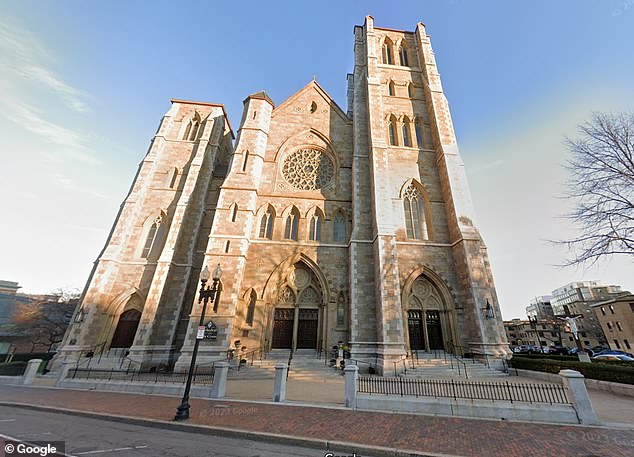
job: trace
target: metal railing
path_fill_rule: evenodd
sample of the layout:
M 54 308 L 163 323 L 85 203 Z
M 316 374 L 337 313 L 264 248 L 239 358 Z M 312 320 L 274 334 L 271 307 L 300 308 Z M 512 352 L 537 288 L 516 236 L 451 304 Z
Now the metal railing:
M 188 372 L 163 372 L 158 370 L 153 371 L 126 370 L 114 368 L 110 369 L 74 368 L 69 370 L 68 377 L 73 379 L 118 381 L 152 383 L 169 383 L 184 384 L 187 378 Z M 211 369 L 200 370 L 196 369 L 192 379 L 192 384 L 210 385 L 213 383 L 214 373 L 214 369 L 212 365 Z
M 552 384 L 517 384 L 513 383 L 440 380 L 411 379 L 399 377 L 392 378 L 370 377 L 359 377 L 357 388 L 358 393 L 424 397 L 438 397 L 462 399 L 520 402 L 531 403 L 566 404 L 570 403 L 567 398 L 563 386 Z
M 351 358 L 349 359 L 345 359 L 347 364 L 349 361 L 349 363 L 354 365 L 359 366 L 359 364 L 363 364 L 368 365 L 368 370 L 371 374 L 376 373 L 376 362 L 374 363 L 356 359 Z
M 395 378 L 400 373 L 407 374 L 407 354 L 403 356 L 398 360 L 394 361 L 393 362 L 393 366 L 394 374 Z M 397 369 L 400 370 L 401 365 L 403 369 L 402 371 L 397 371 Z
M 241 361 L 246 360 L 248 364 L 250 358 L 250 365 L 253 366 L 255 358 L 261 361 L 264 359 L 266 359 L 267 353 L 266 349 L 263 347 L 259 347 L 259 348 L 249 351 L 239 356 L 238 367 L 239 372 L 242 365 Z

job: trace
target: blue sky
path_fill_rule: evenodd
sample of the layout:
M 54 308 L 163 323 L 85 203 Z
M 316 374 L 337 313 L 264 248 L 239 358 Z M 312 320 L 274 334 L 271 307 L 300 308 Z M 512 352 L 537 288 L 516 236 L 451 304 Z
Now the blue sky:
M 19 281 L 26 292 L 42 292 L 61 286 L 82 287 L 162 115 L 168 110 L 170 97 L 225 103 L 234 128 L 238 128 L 244 96 L 264 88 L 278 104 L 305 85 L 314 76 L 339 104 L 345 107 L 346 73 L 353 71 L 353 26 L 362 24 L 366 14 L 374 15 L 376 26 L 412 30 L 419 21 L 425 22 L 433 44 L 469 178 L 481 230 L 488 246 L 504 318 L 520 316 L 529 299 L 576 279 L 598 279 L 634 289 L 634 268 L 630 259 L 616 258 L 588 271 L 552 268 L 565 253 L 543 241 L 570 234 L 570 226 L 557 217 L 570 205 L 557 197 L 563 193 L 565 151 L 561 141 L 594 110 L 634 111 L 634 0 L 570 1 L 400 1 L 244 2 L 56 1 L 6 1 L 0 3 L 0 149 L 3 177 L 0 183 L 4 221 L 0 226 L 0 279 Z

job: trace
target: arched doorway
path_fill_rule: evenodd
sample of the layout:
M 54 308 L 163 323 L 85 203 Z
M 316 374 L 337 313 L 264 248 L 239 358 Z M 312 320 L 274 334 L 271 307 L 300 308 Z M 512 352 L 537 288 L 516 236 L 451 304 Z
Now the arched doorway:
M 408 329 L 410 345 L 411 350 L 424 350 L 426 346 L 423 327 L 422 310 L 408 310 Z
M 323 296 L 319 280 L 311 269 L 301 261 L 292 266 L 285 280 L 274 306 L 272 332 L 270 340 L 272 349 L 318 349 L 320 330 L 323 319 L 322 313 L 323 305 Z
M 120 315 L 110 346 L 112 348 L 128 348 L 132 346 L 141 317 L 141 312 L 135 309 L 129 309 Z
M 293 342 L 293 327 L 295 315 L 295 293 L 287 286 L 280 295 L 274 311 L 274 320 L 272 342 L 272 349 L 291 349 Z
M 406 297 L 406 314 L 408 326 L 407 336 L 410 350 L 448 350 L 448 344 L 452 341 L 453 315 L 453 307 L 447 304 L 443 296 L 436 285 L 431 282 L 425 275 L 420 275 L 414 280 Z

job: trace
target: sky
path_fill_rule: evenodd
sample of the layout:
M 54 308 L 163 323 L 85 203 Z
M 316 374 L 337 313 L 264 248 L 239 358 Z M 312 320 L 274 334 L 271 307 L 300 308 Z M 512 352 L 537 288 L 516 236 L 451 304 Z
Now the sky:
M 0 279 L 18 281 L 26 293 L 44 293 L 60 287 L 83 287 L 160 120 L 174 98 L 224 103 L 235 130 L 241 118 L 242 101 L 248 94 L 265 89 L 278 105 L 315 77 L 340 106 L 346 107 L 346 74 L 353 70 L 353 27 L 372 14 L 376 26 L 413 31 L 418 22 L 425 23 L 433 45 L 472 192 L 479 227 L 487 245 L 504 319 L 523 316 L 529 300 L 575 280 L 594 279 L 634 290 L 634 263 L 630 257 L 615 257 L 590 269 L 557 267 L 567 253 L 547 240 L 574 236 L 574 229 L 562 216 L 572 205 L 562 197 L 566 182 L 564 137 L 576 135 L 576 126 L 588 119 L 593 111 L 634 111 L 634 0 L 436 1 L 327 1 L 315 2 L 267 1 L 218 2 L 114 1 L 106 2 L 5 0 L 0 5 L 0 221 Z

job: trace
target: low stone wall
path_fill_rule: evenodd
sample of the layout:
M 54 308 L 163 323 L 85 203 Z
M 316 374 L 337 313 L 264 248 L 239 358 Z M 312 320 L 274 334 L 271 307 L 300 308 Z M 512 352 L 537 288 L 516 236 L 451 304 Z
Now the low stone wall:
M 568 424 L 578 424 L 579 420 L 572 405 L 558 404 L 551 405 L 542 403 L 536 404 L 501 401 L 472 400 L 462 399 L 388 396 L 357 394 L 356 401 L 357 409 L 405 412 L 433 415 L 471 417 L 480 418 Z
M 605 391 L 625 396 L 634 397 L 634 385 L 625 384 L 592 379 L 584 378 L 586 388 L 591 389 Z M 547 382 L 557 383 L 562 384 L 562 378 L 557 374 L 521 369 L 512 368 L 508 371 L 512 375 L 522 376 Z
M 185 388 L 185 384 L 179 384 L 132 382 L 117 381 L 97 380 L 80 380 L 66 379 L 57 383 L 57 387 L 73 389 L 98 390 L 122 392 L 128 392 L 163 395 L 178 396 L 182 396 Z M 211 394 L 211 386 L 200 386 L 192 385 L 190 394 L 192 397 L 209 398 Z
M 0 385 L 14 385 L 18 384 L 18 385 L 23 383 L 23 376 L 0 376 Z

